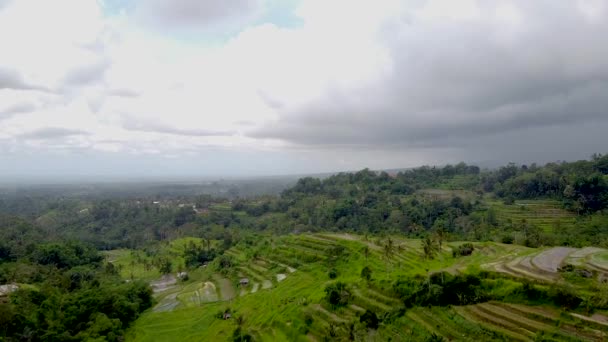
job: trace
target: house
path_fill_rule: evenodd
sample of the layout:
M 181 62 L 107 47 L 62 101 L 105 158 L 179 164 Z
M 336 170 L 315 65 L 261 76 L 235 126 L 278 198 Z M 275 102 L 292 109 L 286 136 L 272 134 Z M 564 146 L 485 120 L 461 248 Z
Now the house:
M 249 279 L 247 278 L 244 278 L 240 279 L 240 285 L 243 286 L 247 286 L 249 283 Z
M 179 272 L 177 275 L 178 278 L 182 280 L 187 280 L 188 278 L 188 273 L 186 272 Z
M 224 312 L 223 317 L 224 320 L 230 319 L 231 317 L 231 313 L 229 312 Z

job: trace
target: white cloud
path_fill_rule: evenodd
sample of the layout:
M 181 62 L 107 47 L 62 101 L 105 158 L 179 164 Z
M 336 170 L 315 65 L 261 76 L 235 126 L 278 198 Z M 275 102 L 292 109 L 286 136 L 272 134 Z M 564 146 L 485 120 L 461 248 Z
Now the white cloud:
M 427 1 L 301 0 L 295 14 L 302 22 L 288 28 L 269 23 L 252 24 L 270 2 L 242 0 L 231 5 L 224 1 L 160 0 L 138 2 L 134 11 L 105 17 L 97 0 L 18 0 L 0 6 L 0 42 L 3 47 L 0 62 L 0 151 L 46 151 L 47 147 L 68 153 L 107 153 L 117 155 L 183 155 L 218 149 L 240 155 L 260 151 L 287 160 L 286 150 L 307 160 L 293 164 L 320 168 L 326 163 L 337 167 L 394 166 L 467 156 L 466 150 L 454 151 L 472 140 L 531 127 L 573 124 L 579 119 L 602 121 L 602 95 L 608 81 L 606 6 L 603 1 L 583 0 L 569 3 L 513 1 Z M 220 43 L 180 29 L 200 27 L 233 32 Z M 156 26 L 140 25 L 142 15 Z M 321 156 L 316 163 L 309 162 L 316 152 Z

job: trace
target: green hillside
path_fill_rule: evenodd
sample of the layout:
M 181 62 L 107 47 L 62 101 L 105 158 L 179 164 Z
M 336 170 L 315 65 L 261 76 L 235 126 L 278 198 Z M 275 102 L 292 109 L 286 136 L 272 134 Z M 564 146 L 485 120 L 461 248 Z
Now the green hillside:
M 363 339 L 379 341 L 441 340 L 512 340 L 599 341 L 608 336 L 608 319 L 597 310 L 592 316 L 580 306 L 564 309 L 556 302 L 553 285 L 557 283 L 571 284 L 590 296 L 597 277 L 602 277 L 606 251 L 602 249 L 548 248 L 538 249 L 490 242 L 474 244 L 474 252 L 469 256 L 454 257 L 452 252 L 463 242 L 446 242 L 432 259 L 425 258 L 421 240 L 392 237 L 368 237 L 348 234 L 319 233 L 291 235 L 279 237 L 251 236 L 224 253 L 231 262 L 231 267 L 222 267 L 215 261 L 207 266 L 191 271 L 189 281 L 180 281 L 155 294 L 158 304 L 136 321 L 127 334 L 127 341 L 183 341 L 232 340 L 240 334 L 261 341 L 310 341 Z M 419 306 L 403 297 L 397 286 L 399 279 L 420 279 L 422 286 L 438 277 L 472 276 L 480 281 L 475 290 L 480 298 L 461 299 L 461 305 L 445 304 Z M 325 289 L 338 283 L 345 285 L 345 302 L 337 305 L 328 301 Z M 577 269 L 589 269 L 593 278 L 574 277 L 571 273 L 556 270 L 567 264 L 578 264 Z M 371 329 L 364 318 L 368 311 L 378 318 L 378 329 Z M 367 266 L 371 271 L 371 279 L 362 279 L 361 272 Z M 250 283 L 242 286 L 238 280 L 247 277 Z M 433 283 L 429 291 L 440 291 Z M 231 318 L 223 319 L 225 312 L 230 312 Z

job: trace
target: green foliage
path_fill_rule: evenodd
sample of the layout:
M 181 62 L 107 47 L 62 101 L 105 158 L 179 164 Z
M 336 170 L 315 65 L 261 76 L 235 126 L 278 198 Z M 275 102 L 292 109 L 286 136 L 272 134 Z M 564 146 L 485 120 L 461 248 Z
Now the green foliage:
M 430 237 L 428 236 L 423 240 L 422 245 L 423 243 L 423 249 L 424 257 L 429 260 L 434 258 L 438 251 L 438 247 L 437 243 Z
M 89 246 L 77 243 L 70 243 L 64 244 L 56 243 L 40 244 L 34 251 L 31 258 L 35 262 L 42 265 L 53 265 L 59 268 L 64 269 L 86 264 L 99 264 L 103 258 L 97 251 Z
M 446 339 L 436 333 L 432 332 L 425 340 L 427 342 L 445 342 L 446 340 Z
M 452 253 L 453 257 L 466 256 L 468 256 L 472 254 L 474 250 L 475 249 L 473 244 L 471 243 L 465 243 L 461 245 L 460 245 L 453 249 Z
M 462 305 L 482 302 L 488 300 L 488 291 L 483 285 L 479 276 L 470 274 L 454 276 L 448 273 L 435 273 L 428 278 L 416 277 L 397 280 L 393 285 L 394 292 L 397 293 L 407 307 L 435 305 L 443 306 L 448 305 Z
M 328 303 L 334 307 L 339 307 L 347 305 L 351 297 L 351 293 L 344 282 L 337 282 L 329 285 L 325 287 L 324 292 L 325 290 L 325 298 Z
M 217 254 L 215 249 L 205 248 L 201 245 L 198 245 L 191 241 L 186 245 L 184 252 L 184 256 L 186 267 L 196 267 L 214 260 Z
M 505 244 L 513 244 L 514 242 L 514 237 L 511 235 L 503 235 L 501 239 L 501 242 Z
M 369 266 L 365 266 L 361 271 L 361 278 L 367 281 L 370 281 L 372 277 L 372 271 L 370 267 Z
M 44 277 L 33 277 L 29 275 L 12 275 L 20 281 L 26 280 L 33 285 L 21 287 L 10 295 L 10 303 L 0 305 L 0 320 L 5 328 L 3 335 L 8 341 L 18 340 L 18 336 L 35 336 L 42 341 L 71 340 L 93 340 L 103 338 L 107 341 L 119 341 L 125 330 L 141 313 L 152 306 L 154 302 L 151 290 L 147 284 L 139 281 L 125 283 L 109 267 L 102 267 L 98 252 L 88 247 L 74 243 L 55 243 L 41 245 L 22 261 L 21 267 L 27 267 L 29 260 L 34 263 L 29 266 L 38 271 Z
M 163 274 L 169 274 L 173 272 L 173 265 L 170 259 L 166 258 L 162 258 L 160 259 L 159 260 L 159 271 Z
M 328 272 L 328 276 L 330 279 L 334 279 L 338 276 L 338 272 L 335 268 L 331 268 Z
M 367 328 L 372 329 L 377 329 L 379 325 L 379 320 L 377 316 L 373 311 L 367 310 L 360 316 L 360 322 L 364 324 Z

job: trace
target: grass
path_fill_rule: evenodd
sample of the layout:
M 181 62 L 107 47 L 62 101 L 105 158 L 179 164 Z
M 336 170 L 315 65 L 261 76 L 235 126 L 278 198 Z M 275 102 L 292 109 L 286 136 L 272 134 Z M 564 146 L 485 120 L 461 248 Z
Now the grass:
M 395 243 L 404 247 L 387 259 L 380 249 L 386 238 L 367 238 L 358 235 L 326 233 L 273 237 L 273 243 L 263 243 L 262 237 L 257 245 L 250 246 L 238 244 L 226 252 L 235 260 L 236 265 L 222 274 L 218 273 L 214 265 L 189 271 L 192 279 L 157 297 L 166 312 L 149 311 L 140 317 L 129 331 L 127 341 L 182 341 L 230 340 L 237 326 L 236 317 L 243 317 L 243 331 L 261 341 L 321 341 L 331 333 L 344 337 L 353 332 L 372 341 L 412 341 L 425 340 L 432 332 L 452 340 L 488 341 L 497 340 L 532 340 L 541 335 L 550 340 L 588 339 L 598 335 L 598 323 L 575 317 L 563 318 L 560 310 L 546 311 L 541 308 L 500 303 L 491 303 L 462 307 L 443 307 L 406 309 L 390 290 L 392 282 L 401 277 L 444 270 L 456 273 L 479 269 L 486 265 L 511 266 L 516 276 L 538 278 L 542 273 L 535 271 L 533 264 L 518 265 L 523 260 L 533 258 L 547 250 L 491 242 L 475 243 L 475 252 L 469 257 L 452 258 L 451 250 L 463 242 L 447 242 L 442 251 L 434 260 L 423 260 L 420 240 L 415 240 L 392 237 Z M 352 295 L 348 306 L 332 308 L 325 300 L 325 287 L 336 280 L 346 283 Z M 376 331 L 366 331 L 358 319 L 368 309 L 387 319 Z M 503 296 L 521 285 L 508 279 L 487 280 L 497 285 L 496 296 Z M 122 250 L 108 252 L 108 258 L 121 264 L 130 262 L 135 256 L 129 251 Z M 372 281 L 361 280 L 360 272 L 366 266 L 372 270 Z M 186 242 L 167 244 L 168 254 L 176 253 Z M 240 276 L 250 277 L 250 285 L 242 289 L 237 286 Z M 233 315 L 232 319 L 224 320 L 219 317 L 228 309 Z M 341 257 L 332 254 L 335 246 L 343 246 Z M 337 279 L 329 279 L 328 272 L 331 268 L 337 271 Z M 272 288 L 262 289 L 263 280 L 272 281 Z M 247 257 L 255 248 L 260 257 L 255 259 Z M 275 281 L 278 273 L 287 275 L 281 282 Z M 141 272 L 142 279 L 149 279 L 153 274 Z M 213 284 L 216 290 L 214 297 L 207 282 Z M 363 251 L 367 245 L 370 254 L 365 258 Z M 585 258 L 604 257 L 585 253 Z M 258 291 L 252 292 L 254 283 L 258 283 Z M 180 305 L 171 307 L 176 300 Z M 554 281 L 548 277 L 542 281 Z
M 576 215 L 562 208 L 560 202 L 553 200 L 519 200 L 510 205 L 506 205 L 502 201 L 492 200 L 486 200 L 487 206 L 495 210 L 499 226 L 515 226 L 520 225 L 524 222 L 537 227 L 546 232 L 556 232 L 573 228 L 576 220 Z

